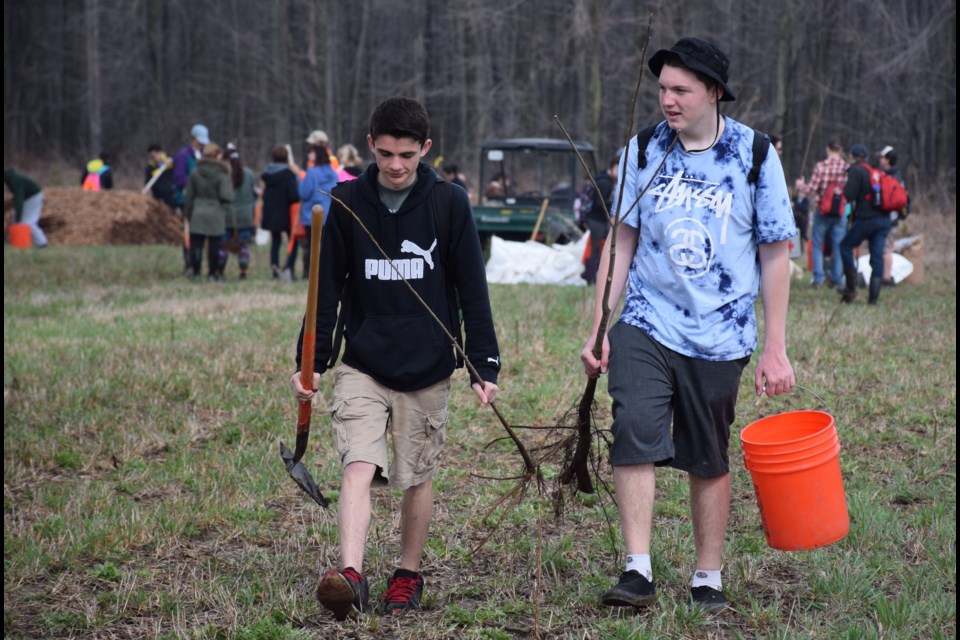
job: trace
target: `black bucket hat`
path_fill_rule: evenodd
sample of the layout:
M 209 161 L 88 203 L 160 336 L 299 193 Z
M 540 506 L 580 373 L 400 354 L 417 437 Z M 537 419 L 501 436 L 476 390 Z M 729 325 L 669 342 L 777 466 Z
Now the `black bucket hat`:
M 659 77 L 665 61 L 668 55 L 675 54 L 687 68 L 700 73 L 714 80 L 723 87 L 723 94 L 719 101 L 735 101 L 735 96 L 727 84 L 729 63 L 727 56 L 711 43 L 694 37 L 686 37 L 679 40 L 672 48 L 659 50 L 649 59 L 648 66 L 655 76 Z

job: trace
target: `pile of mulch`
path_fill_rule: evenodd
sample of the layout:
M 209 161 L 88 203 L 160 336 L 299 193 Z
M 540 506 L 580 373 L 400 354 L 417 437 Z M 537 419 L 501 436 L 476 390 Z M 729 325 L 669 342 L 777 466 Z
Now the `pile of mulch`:
M 179 245 L 182 241 L 183 223 L 173 210 L 149 195 L 144 195 L 136 191 L 115 190 L 96 192 L 84 191 L 78 187 L 49 187 L 43 189 L 43 207 L 39 224 L 46 234 L 51 245 L 76 246 L 163 244 Z M 13 214 L 12 197 L 6 197 L 4 201 L 5 228 L 10 224 Z

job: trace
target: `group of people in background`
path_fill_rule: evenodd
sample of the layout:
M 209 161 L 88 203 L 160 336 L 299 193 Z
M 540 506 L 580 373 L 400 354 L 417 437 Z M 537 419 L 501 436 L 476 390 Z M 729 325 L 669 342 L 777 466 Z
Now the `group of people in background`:
M 840 139 L 830 139 L 826 147 L 826 157 L 817 163 L 808 183 L 802 177 L 794 183 L 793 204 L 802 242 L 806 239 L 808 225 L 812 224 L 810 251 L 812 270 L 811 287 L 818 288 L 827 285 L 840 293 L 844 302 L 854 302 L 859 284 L 859 277 L 853 251 L 866 240 L 869 245 L 871 275 L 867 284 L 869 292 L 868 303 L 877 305 L 882 287 L 895 284 L 892 277 L 893 251 L 893 230 L 909 210 L 887 212 L 876 206 L 872 195 L 874 190 L 867 163 L 870 154 L 863 144 L 854 144 L 845 156 Z M 879 168 L 903 184 L 903 178 L 897 166 L 897 154 L 892 146 L 887 145 L 876 154 Z M 830 258 L 829 270 L 826 264 L 828 254 Z
M 297 252 L 302 254 L 302 278 L 308 277 L 312 211 L 315 204 L 324 207 L 324 220 L 330 205 L 329 192 L 337 183 L 354 179 L 363 172 L 363 161 L 356 147 L 350 144 L 342 145 L 335 156 L 330 152 L 328 134 L 316 129 L 306 138 L 307 160 L 305 169 L 296 164 L 289 145 L 277 145 L 272 148 L 269 161 L 258 179 L 243 162 L 239 149 L 233 142 L 223 148 L 211 141 L 208 128 L 198 123 L 191 130 L 190 140 L 170 159 L 159 144 L 149 145 L 144 190 L 182 215 L 184 220 L 183 258 L 185 272 L 194 280 L 201 279 L 204 246 L 207 252 L 208 280 L 221 282 L 231 252 L 238 255 L 239 279 L 246 280 L 250 263 L 250 244 L 254 241 L 258 226 L 270 234 L 270 264 L 274 279 L 289 281 L 296 279 Z M 89 163 L 84 177 L 101 167 Z

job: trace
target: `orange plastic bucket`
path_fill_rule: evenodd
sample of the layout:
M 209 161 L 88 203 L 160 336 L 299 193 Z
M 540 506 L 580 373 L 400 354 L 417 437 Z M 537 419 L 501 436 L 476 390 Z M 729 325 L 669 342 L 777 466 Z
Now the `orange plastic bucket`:
M 837 542 L 849 533 L 849 520 L 839 463 L 840 445 L 833 418 L 830 414 L 817 411 L 794 411 L 767 417 L 747 425 L 740 433 L 746 467 L 751 473 L 766 538 L 772 548 L 789 551 L 814 549 Z
M 9 225 L 8 230 L 9 241 L 12 246 L 20 248 L 32 248 L 32 243 L 31 228 L 29 224 L 15 223 Z

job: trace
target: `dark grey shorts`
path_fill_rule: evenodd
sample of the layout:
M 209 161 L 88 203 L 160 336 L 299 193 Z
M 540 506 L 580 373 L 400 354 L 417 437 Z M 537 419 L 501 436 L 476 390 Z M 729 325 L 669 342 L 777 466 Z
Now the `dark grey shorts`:
M 733 361 L 718 362 L 696 359 L 673 351 L 656 342 L 642 329 L 620 322 L 610 330 L 609 392 L 613 399 L 613 444 L 611 454 L 612 464 L 616 466 L 633 464 L 654 463 L 658 466 L 669 466 L 706 478 L 721 476 L 729 472 L 728 449 L 730 426 L 735 418 L 735 408 L 741 374 L 749 360 L 749 356 Z

